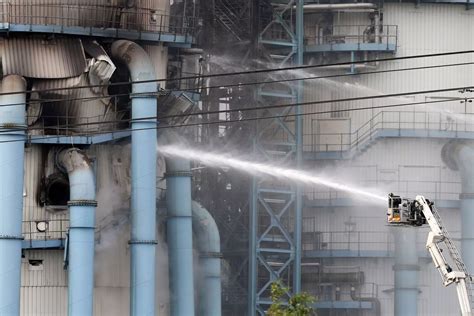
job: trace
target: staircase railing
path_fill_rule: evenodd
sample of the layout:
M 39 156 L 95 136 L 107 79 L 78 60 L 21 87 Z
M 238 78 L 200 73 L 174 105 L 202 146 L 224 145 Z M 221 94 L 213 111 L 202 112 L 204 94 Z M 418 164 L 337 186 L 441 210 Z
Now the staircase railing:
M 474 133 L 474 113 L 427 112 L 407 111 L 380 111 L 353 132 L 337 133 L 311 133 L 313 139 L 310 150 L 314 152 L 326 152 L 331 151 L 352 153 L 362 151 L 377 138 L 377 134 L 382 130 L 388 130 L 397 131 L 401 137 L 403 130 L 424 130 L 428 132 L 443 132 L 453 138 L 457 138 L 467 133 Z M 322 138 L 329 140 L 321 144 L 315 143 L 314 139 Z
M 242 40 L 243 29 L 242 26 L 242 19 L 238 13 L 242 8 L 234 3 L 224 0 L 216 1 L 215 11 L 217 20 L 230 32 L 239 40 Z M 236 3 L 240 3 L 238 0 Z

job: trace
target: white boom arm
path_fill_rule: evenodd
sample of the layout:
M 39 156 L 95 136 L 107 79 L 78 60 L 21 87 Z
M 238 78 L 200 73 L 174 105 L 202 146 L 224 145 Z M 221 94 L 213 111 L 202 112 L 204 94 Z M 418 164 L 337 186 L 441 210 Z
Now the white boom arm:
M 417 196 L 415 200 L 417 201 L 422 208 L 422 211 L 431 230 L 428 235 L 426 246 L 432 258 L 434 264 L 442 276 L 444 287 L 454 283 L 456 284 L 457 292 L 462 315 L 465 316 L 473 316 L 471 309 L 470 302 L 466 280 L 469 276 L 463 271 L 453 271 L 442 254 L 439 244 L 449 238 L 444 232 L 433 213 L 430 206 L 423 196 Z M 457 258 L 453 258 L 453 260 L 457 260 Z

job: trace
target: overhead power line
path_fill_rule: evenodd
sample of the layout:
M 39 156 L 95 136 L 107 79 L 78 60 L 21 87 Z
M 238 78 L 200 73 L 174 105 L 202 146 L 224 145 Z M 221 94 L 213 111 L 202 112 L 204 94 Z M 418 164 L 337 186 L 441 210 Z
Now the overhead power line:
M 264 84 L 291 82 L 305 80 L 303 81 L 310 80 L 325 79 L 345 77 L 349 77 L 365 75 L 387 73 L 408 71 L 417 70 L 433 69 L 440 68 L 462 66 L 473 65 L 474 62 L 464 62 L 462 63 L 446 64 L 427 66 L 414 67 L 395 69 L 384 70 L 370 71 L 358 73 L 348 73 L 331 75 L 319 76 L 309 76 L 286 79 L 273 80 L 248 82 L 232 84 L 209 86 L 208 87 L 202 86 L 196 89 L 215 89 L 257 85 Z M 195 91 L 195 89 L 179 89 L 179 91 Z
M 82 89 L 87 88 L 99 88 L 115 86 L 119 86 L 137 84 L 153 83 L 185 80 L 207 78 L 231 76 L 254 74 L 266 73 L 304 69 L 310 69 L 344 65 L 361 64 L 376 62 L 381 62 L 413 59 L 422 58 L 427 58 L 447 56 L 465 54 L 474 53 L 474 50 L 465 50 L 463 51 L 456 51 L 440 53 L 416 55 L 405 56 L 386 58 L 358 61 L 343 62 L 326 64 L 296 66 L 277 68 L 258 69 L 254 70 L 222 73 L 183 77 L 168 79 L 164 78 L 160 79 L 120 82 L 116 82 L 105 84 L 87 85 L 83 86 L 67 87 L 44 89 L 40 90 L 40 92 L 47 92 Z M 25 91 L 1 92 L 0 96 L 26 93 L 39 92 L 36 90 L 29 90 Z
M 334 113 L 382 109 L 389 108 L 402 107 L 414 105 L 421 105 L 454 102 L 462 100 L 473 100 L 474 97 L 471 98 L 447 99 L 418 102 L 392 104 L 377 106 L 361 107 L 336 110 L 329 110 L 310 112 L 302 113 L 298 114 L 294 113 L 277 115 L 264 116 L 229 120 L 221 120 L 206 122 L 187 123 L 176 125 L 157 126 L 149 128 L 132 129 L 136 131 L 155 129 L 158 130 L 160 129 L 179 128 L 198 126 L 221 124 L 240 123 L 248 121 L 253 121 L 301 116 L 318 115 Z M 37 140 L 46 139 L 53 137 L 85 136 L 90 136 L 117 132 L 132 131 L 131 127 L 124 129 L 114 129 L 98 131 L 92 131 L 74 134 L 75 135 L 51 135 L 43 137 L 36 137 Z M 0 143 L 16 142 L 21 140 L 13 140 L 11 141 L 0 141 Z M 53 126 L 49 128 L 57 129 L 59 128 Z M 98 122 L 99 124 L 103 124 L 103 122 Z M 113 121 L 108 123 L 114 123 Z M 122 121 L 116 121 L 120 123 Z M 48 130 L 48 127 L 44 128 Z M 61 127 L 59 130 L 63 130 Z
M 147 95 L 153 95 L 149 93 L 122 93 L 113 95 L 70 98 L 52 98 L 30 99 L 26 103 L 27 105 L 38 102 L 47 103 L 82 101 L 90 101 L 106 99 L 112 99 L 120 97 Z M 266 81 L 258 81 L 245 83 L 222 85 L 208 87 L 204 87 L 207 89 L 224 88 L 244 86 L 277 83 L 306 80 L 313 80 L 334 78 L 350 76 L 354 76 L 354 74 L 349 74 L 341 74 L 322 76 L 314 76 Z M 445 64 L 439 65 L 425 66 L 406 68 L 387 70 L 373 71 L 357 74 L 360 75 L 397 72 L 430 69 L 450 67 L 472 65 L 474 65 L 474 62 L 464 62 L 466 63 Z M 172 90 L 165 90 L 154 93 L 157 96 L 166 95 L 174 91 L 180 92 L 195 91 L 195 89 L 174 89 Z M 0 107 L 5 106 L 11 106 L 22 105 L 25 103 L 12 103 L 10 104 L 1 104 Z M 40 92 L 42 90 L 35 90 L 36 92 Z
M 239 123 L 247 121 L 251 121 L 271 119 L 291 117 L 311 115 L 318 115 L 339 112 L 344 112 L 376 109 L 405 106 L 450 102 L 459 101 L 457 100 L 450 99 L 448 100 L 438 100 L 423 102 L 415 102 L 408 104 L 401 104 L 389 105 L 374 107 L 354 108 L 350 109 L 321 111 L 315 112 L 296 114 L 291 114 L 267 116 L 263 117 L 249 118 L 233 120 L 204 122 L 194 123 L 190 123 L 168 126 L 159 126 L 147 128 L 131 129 L 131 128 L 116 130 L 112 130 L 89 132 L 81 134 L 76 134 L 71 136 L 89 136 L 98 135 L 106 133 L 110 133 L 127 131 L 134 132 L 132 131 L 154 130 L 189 127 L 196 126 L 209 125 L 222 124 Z M 68 137 L 72 135 L 51 135 L 48 137 L 37 137 L 36 140 L 47 139 L 58 136 L 60 137 Z M 21 140 L 12 140 L 10 141 L 0 141 L 1 143 L 17 142 Z M 464 98 L 471 101 L 474 98 Z
M 135 121 L 157 119 L 163 120 L 166 119 L 179 118 L 193 116 L 239 112 L 254 111 L 259 111 L 269 109 L 274 109 L 290 107 L 337 103 L 340 102 L 350 102 L 366 100 L 403 97 L 415 95 L 436 93 L 456 91 L 464 91 L 467 89 L 473 89 L 474 86 L 464 86 L 458 87 L 440 89 L 422 90 L 398 93 L 374 95 L 357 97 L 334 99 L 311 101 L 296 103 L 279 104 L 275 105 L 259 106 L 221 110 L 198 112 L 155 117 L 146 117 L 133 120 Z M 104 121 L 88 123 L 80 123 L 67 125 L 63 125 L 63 127 L 70 127 L 87 126 L 105 124 L 123 123 L 130 122 L 131 118 L 124 120 L 120 120 Z M 382 106 L 373 106 L 367 108 L 374 109 L 395 106 L 404 106 L 425 104 L 429 102 L 417 102 L 415 103 L 403 103 L 394 105 Z M 459 101 L 467 99 L 463 97 L 453 99 L 452 97 L 448 100 Z M 344 110 L 337 110 L 336 112 L 340 112 Z M 446 102 L 447 100 L 442 101 Z

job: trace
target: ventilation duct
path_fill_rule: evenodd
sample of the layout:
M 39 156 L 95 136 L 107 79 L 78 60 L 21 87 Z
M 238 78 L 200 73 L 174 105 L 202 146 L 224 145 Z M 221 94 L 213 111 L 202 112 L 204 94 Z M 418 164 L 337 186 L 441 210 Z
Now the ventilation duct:
M 134 316 L 149 315 L 155 315 L 155 289 L 156 235 L 156 196 L 157 134 L 156 130 L 157 120 L 157 101 L 156 96 L 158 89 L 156 82 L 132 83 L 132 91 L 131 156 L 132 192 L 131 197 L 131 238 L 130 242 L 131 248 L 130 315 Z M 127 66 L 130 72 L 131 82 L 157 80 L 152 62 L 146 52 L 136 43 L 120 39 L 112 44 L 112 56 Z
M 78 149 L 74 148 L 59 152 L 57 160 L 60 167 L 66 171 L 68 175 L 70 186 L 70 200 L 68 201 L 69 213 L 68 263 L 68 316 L 75 316 L 93 315 L 94 278 L 95 208 L 97 206 L 93 168 L 91 163 L 85 154 Z

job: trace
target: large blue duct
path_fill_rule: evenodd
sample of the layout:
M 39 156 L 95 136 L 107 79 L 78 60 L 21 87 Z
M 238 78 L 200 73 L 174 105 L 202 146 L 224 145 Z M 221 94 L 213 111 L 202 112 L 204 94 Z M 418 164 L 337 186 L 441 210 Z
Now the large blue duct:
M 132 121 L 131 125 L 132 135 L 131 167 L 132 179 L 131 208 L 131 238 L 130 242 L 131 250 L 131 273 L 130 316 L 142 316 L 155 315 L 155 298 L 156 232 L 156 174 L 157 152 L 157 134 L 156 130 L 157 122 L 157 94 L 158 87 L 156 82 L 146 82 L 132 84 Z M 156 80 L 155 68 L 146 52 L 136 43 L 124 40 L 118 40 L 111 45 L 112 56 L 128 66 L 132 82 L 152 80 Z
M 78 149 L 75 148 L 61 151 L 58 155 L 58 163 L 68 174 L 70 189 L 70 199 L 68 203 L 70 222 L 68 242 L 68 253 L 69 257 L 68 274 L 68 315 L 73 316 L 82 316 L 93 315 L 94 266 L 95 224 L 95 207 L 97 206 L 93 168 L 90 161 L 85 154 Z
M 418 251 L 416 245 L 416 228 L 410 227 L 396 227 L 394 232 L 395 240 L 395 264 L 393 267 L 395 277 L 394 278 L 394 294 L 395 299 L 394 306 L 394 316 L 414 316 L 418 315 L 418 297 L 419 293 L 418 282 L 419 267 L 418 262 Z
M 166 160 L 166 182 L 167 190 L 166 196 L 168 216 L 167 223 L 167 234 L 169 265 L 170 305 L 170 315 L 175 316 L 191 316 L 195 314 L 194 297 L 193 251 L 192 236 L 191 179 L 190 161 L 185 159 L 173 158 L 168 157 Z M 174 132 L 167 131 L 160 136 L 160 144 L 165 144 L 181 143 L 180 139 Z
M 200 255 L 200 264 L 203 282 L 199 289 L 199 316 L 221 316 L 221 265 L 220 238 L 218 228 L 215 221 L 209 212 L 198 203 L 193 201 L 192 206 L 192 212 L 193 228 L 196 238 L 196 242 Z
M 454 141 L 452 142 L 448 142 L 443 148 L 442 153 L 442 157 L 445 163 L 453 170 L 459 170 L 462 184 L 462 193 L 460 194 L 461 230 L 461 255 L 468 271 L 473 274 L 474 270 L 474 189 L 474 143 L 467 141 Z
M 22 227 L 23 203 L 24 160 L 25 124 L 25 118 L 26 82 L 22 77 L 15 75 L 10 75 L 3 78 L 1 88 L 1 93 L 18 92 L 20 93 L 3 95 L 0 98 L 0 168 L 1 172 L 0 181 L 0 298 L 0 315 L 11 316 L 16 316 L 20 314 L 20 289 L 21 267 Z

